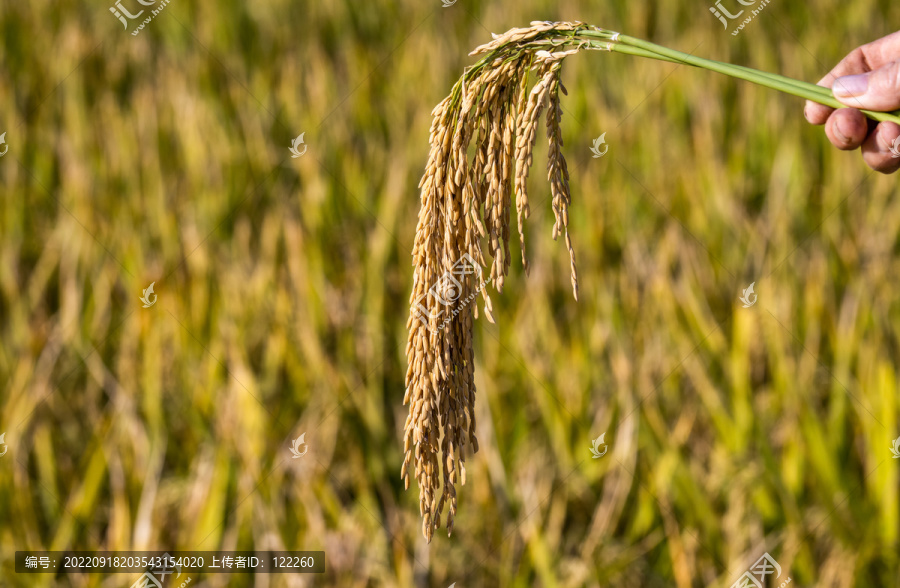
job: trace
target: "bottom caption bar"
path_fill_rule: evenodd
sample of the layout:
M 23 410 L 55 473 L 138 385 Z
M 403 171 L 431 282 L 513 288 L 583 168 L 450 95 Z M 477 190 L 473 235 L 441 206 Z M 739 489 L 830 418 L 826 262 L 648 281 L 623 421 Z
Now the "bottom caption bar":
M 321 551 L 178 551 L 174 552 L 152 551 L 114 551 L 100 552 L 78 551 L 15 551 L 15 573 L 89 574 L 132 573 L 143 574 L 141 578 L 149 583 L 136 582 L 133 586 L 159 586 L 157 579 L 178 578 L 183 574 L 196 573 L 324 573 L 326 569 L 325 553 Z

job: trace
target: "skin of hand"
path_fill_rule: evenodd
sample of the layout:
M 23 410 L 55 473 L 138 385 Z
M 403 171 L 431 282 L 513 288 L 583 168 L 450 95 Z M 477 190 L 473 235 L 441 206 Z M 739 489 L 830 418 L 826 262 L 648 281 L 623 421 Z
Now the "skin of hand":
M 842 150 L 853 150 L 860 148 L 865 163 L 875 171 L 890 174 L 900 169 L 900 158 L 892 156 L 891 148 L 894 141 L 900 134 L 900 126 L 891 122 L 876 123 L 865 117 L 858 109 L 878 111 L 891 111 L 900 109 L 900 30 L 853 50 L 824 77 L 817 84 L 831 89 L 836 99 L 848 107 L 836 110 L 807 100 L 804 112 L 806 119 L 814 125 L 825 125 L 826 136 L 834 146 Z

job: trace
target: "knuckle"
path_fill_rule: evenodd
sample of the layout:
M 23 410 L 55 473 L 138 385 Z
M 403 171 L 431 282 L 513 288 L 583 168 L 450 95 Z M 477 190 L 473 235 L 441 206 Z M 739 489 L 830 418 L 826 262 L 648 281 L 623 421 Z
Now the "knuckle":
M 880 69 L 877 78 L 877 82 L 876 89 L 882 92 L 889 93 L 895 95 L 900 88 L 900 61 L 894 61 Z

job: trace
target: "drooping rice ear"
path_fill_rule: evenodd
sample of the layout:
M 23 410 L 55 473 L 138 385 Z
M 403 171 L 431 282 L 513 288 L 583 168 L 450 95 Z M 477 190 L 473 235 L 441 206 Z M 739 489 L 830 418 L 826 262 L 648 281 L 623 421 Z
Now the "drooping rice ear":
M 486 319 L 495 322 L 487 285 L 491 282 L 501 292 L 510 267 L 509 224 L 514 193 L 523 263 L 528 273 L 524 244 L 524 221 L 530 215 L 527 186 L 538 122 L 546 105 L 551 152 L 548 164 L 556 233 L 568 226 L 568 172 L 561 148 L 559 89 L 563 91 L 558 75 L 561 59 L 574 51 L 548 52 L 540 36 L 556 30 L 572 30 L 578 23 L 536 23 L 527 29 L 514 29 L 475 51 L 489 53 L 489 58 L 465 72 L 448 97 L 433 110 L 428 163 L 420 184 L 421 205 L 412 255 L 414 268 L 406 351 L 408 362 L 404 400 L 410 406 L 404 433 L 404 459 L 400 475 L 408 489 L 411 468 L 417 478 L 423 535 L 429 543 L 447 505 L 447 530 L 451 534 L 457 512 L 457 484 L 466 484 L 465 453 L 479 451 L 476 437 L 473 324 L 478 315 L 477 293 L 482 294 Z M 465 254 L 479 269 L 462 272 L 455 266 Z M 528 74 L 535 67 L 539 72 L 537 84 L 529 91 Z M 485 280 L 484 241 L 493 260 Z M 566 241 L 572 255 L 573 288 L 578 291 L 571 242 L 566 231 Z M 474 145 L 474 155 L 469 161 L 469 147 Z

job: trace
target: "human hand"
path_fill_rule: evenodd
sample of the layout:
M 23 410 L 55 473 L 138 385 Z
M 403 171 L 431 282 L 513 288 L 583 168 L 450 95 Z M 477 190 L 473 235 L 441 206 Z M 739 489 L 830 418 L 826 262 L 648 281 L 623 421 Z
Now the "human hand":
M 878 111 L 891 111 L 900 108 L 900 30 L 853 50 L 817 84 L 831 89 L 836 99 L 850 108 L 833 109 L 807 100 L 804 112 L 806 119 L 812 124 L 825 126 L 825 132 L 830 142 L 839 149 L 850 150 L 860 148 L 864 160 L 873 170 L 885 173 L 894 173 L 900 166 L 900 158 L 891 150 L 900 134 L 900 126 L 892 122 L 877 123 L 864 116 L 859 109 Z

